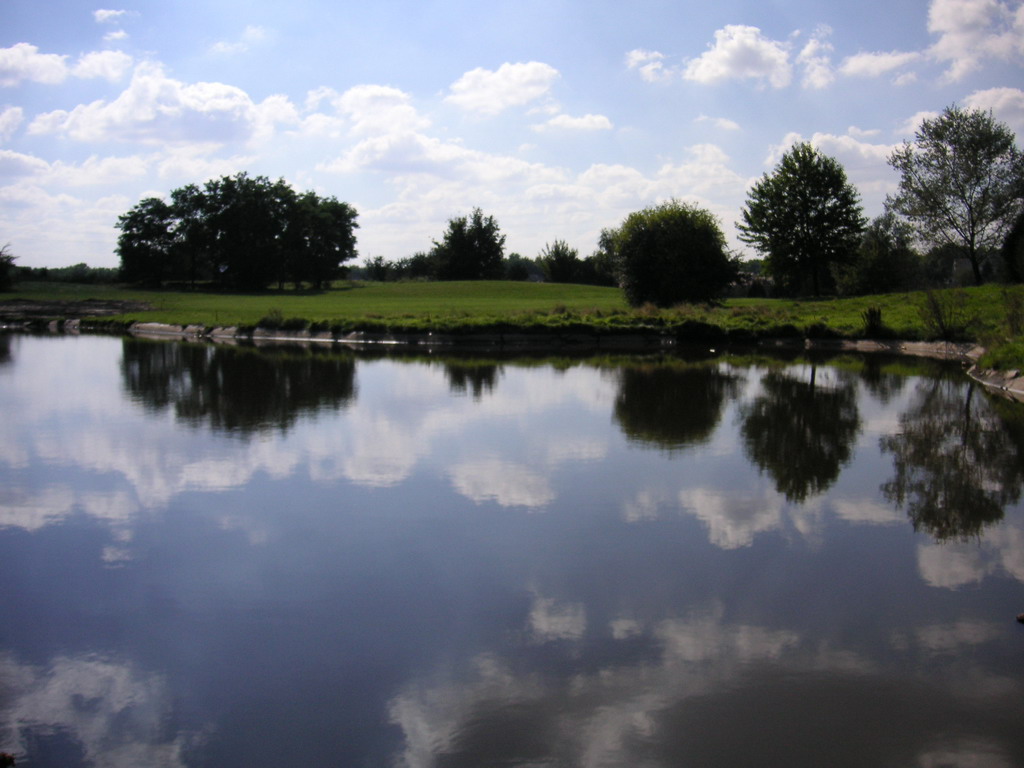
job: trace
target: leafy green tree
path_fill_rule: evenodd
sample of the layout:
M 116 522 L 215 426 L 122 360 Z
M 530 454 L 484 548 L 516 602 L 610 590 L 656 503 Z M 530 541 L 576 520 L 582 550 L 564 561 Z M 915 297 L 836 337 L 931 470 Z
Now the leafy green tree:
M 463 216 L 455 217 L 449 220 L 447 229 L 440 242 L 435 241 L 432 252 L 437 280 L 474 280 L 501 279 L 504 272 L 503 258 L 505 238 L 493 216 L 485 216 L 480 208 L 475 208 L 469 217 Z
M 948 244 L 960 246 L 970 261 L 976 284 L 982 284 L 982 252 L 999 250 L 1016 219 L 1024 209 L 1024 157 L 1015 145 L 1015 135 L 1009 127 L 996 121 L 990 112 L 961 109 L 951 105 L 938 117 L 924 120 L 912 143 L 907 141 L 890 155 L 888 162 L 901 176 L 898 192 L 887 199 L 887 206 L 916 226 L 922 240 L 936 246 Z
M 298 195 L 287 183 L 241 173 L 206 182 L 204 186 L 190 185 L 171 191 L 170 203 L 158 198 L 146 198 L 118 219 L 119 236 L 118 247 L 124 280 L 158 285 L 169 280 L 213 279 L 225 286 L 247 290 L 259 290 L 276 281 L 281 287 L 286 280 L 322 287 L 339 274 L 341 263 L 355 257 L 356 211 L 333 197 L 322 198 L 311 191 Z
M 837 287 L 842 295 L 860 295 L 908 291 L 918 287 L 922 273 L 922 259 L 913 247 L 913 233 L 910 227 L 891 212 L 886 212 L 874 219 L 867 227 L 851 262 L 837 266 L 834 271 Z
M 160 198 L 151 197 L 142 200 L 126 213 L 118 218 L 119 235 L 117 248 L 120 258 L 122 280 L 156 287 L 180 273 L 176 260 L 177 250 L 175 246 L 175 214 L 172 206 Z
M 563 240 L 555 240 L 553 244 L 547 244 L 538 256 L 537 261 L 540 265 L 547 281 L 555 283 L 568 283 L 577 282 L 581 269 L 581 262 L 576 249 L 572 248 Z
M 833 289 L 832 268 L 850 261 L 857 247 L 864 224 L 858 192 L 848 182 L 844 169 L 838 161 L 819 152 L 808 143 L 797 143 L 786 152 L 773 172 L 765 175 L 751 189 L 737 225 L 741 240 L 751 245 L 764 256 L 765 270 L 785 292 L 793 294 L 810 292 L 817 296 Z
M 716 218 L 707 210 L 674 199 L 630 214 L 611 237 L 620 279 L 627 301 L 634 307 L 649 302 L 665 308 L 684 302 L 703 302 L 719 297 L 737 276 L 736 263 L 728 256 L 724 236 Z
M 0 290 L 4 291 L 10 290 L 14 283 L 16 267 L 14 263 L 16 258 L 11 252 L 9 244 L 0 246 Z

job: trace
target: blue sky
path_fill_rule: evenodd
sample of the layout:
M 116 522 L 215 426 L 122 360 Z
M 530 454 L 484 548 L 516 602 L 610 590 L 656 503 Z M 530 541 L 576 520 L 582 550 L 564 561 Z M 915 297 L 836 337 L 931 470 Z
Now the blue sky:
M 329 2 L 325 0 L 95 3 L 78 0 L 0 0 L 0 237 L 25 266 L 117 265 L 115 219 L 142 198 L 243 170 L 347 201 L 359 211 L 359 257 L 401 258 L 429 248 L 451 218 L 478 206 L 496 218 L 507 238 L 506 249 L 531 257 L 558 238 L 588 255 L 602 227 L 617 226 L 628 212 L 674 197 L 705 206 L 718 216 L 732 246 L 743 251 L 733 228 L 750 187 L 795 140 L 807 140 L 842 162 L 872 217 L 898 182 L 885 157 L 926 117 L 951 104 L 988 109 L 1020 135 L 1024 128 L 1024 4 L 1018 0 L 695 2 L 578 0 Z

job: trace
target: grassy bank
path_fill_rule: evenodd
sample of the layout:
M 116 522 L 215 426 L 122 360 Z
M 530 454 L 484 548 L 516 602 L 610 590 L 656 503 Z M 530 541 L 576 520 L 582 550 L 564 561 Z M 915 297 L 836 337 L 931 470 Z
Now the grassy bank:
M 308 323 L 338 331 L 434 331 L 453 333 L 520 330 L 527 333 L 554 330 L 606 333 L 661 331 L 685 338 L 740 340 L 798 336 L 924 340 L 943 338 L 979 342 L 994 350 L 990 362 L 1003 368 L 1024 367 L 1024 345 L 1020 329 L 1024 308 L 1024 289 L 991 285 L 934 295 L 932 305 L 925 293 L 904 293 L 829 300 L 731 299 L 718 306 L 683 306 L 664 310 L 648 307 L 630 310 L 618 289 L 591 286 L 510 282 L 341 283 L 323 292 L 269 291 L 252 294 L 230 294 L 199 291 L 149 291 L 126 288 L 26 282 L 4 298 L 38 301 L 125 300 L 146 303 L 151 309 L 109 317 L 108 322 L 124 323 L 134 321 L 213 326 L 252 326 L 277 322 L 296 328 Z

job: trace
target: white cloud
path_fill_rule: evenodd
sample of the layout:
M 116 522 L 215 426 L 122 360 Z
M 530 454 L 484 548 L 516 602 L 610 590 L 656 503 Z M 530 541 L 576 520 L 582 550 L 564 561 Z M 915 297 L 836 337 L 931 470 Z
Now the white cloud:
M 41 54 L 36 46 L 25 43 L 19 43 L 9 48 L 0 48 L 0 86 L 9 87 L 19 85 L 23 80 L 48 84 L 56 84 L 64 81 L 68 74 L 68 68 L 65 62 L 66 56 L 54 54 Z
M 981 68 L 984 60 L 988 58 L 1010 60 L 1024 55 L 1024 8 L 1014 8 L 999 0 L 933 0 L 929 8 L 928 31 L 940 37 L 927 52 L 935 60 L 949 64 L 944 76 L 945 81 L 954 82 Z
M 757 27 L 738 25 L 729 25 L 715 32 L 715 44 L 698 58 L 688 62 L 683 72 L 683 78 L 703 83 L 714 83 L 729 79 L 751 79 L 768 83 L 777 89 L 789 84 L 792 74 L 788 48 L 785 44 L 766 38 Z
M 587 114 L 578 118 L 562 114 L 554 117 L 544 123 L 531 126 L 534 131 L 544 131 L 550 129 L 560 129 L 578 131 L 593 131 L 610 130 L 614 127 L 609 119 L 603 115 Z
M 824 26 L 816 30 L 808 42 L 797 57 L 797 62 L 804 67 L 804 74 L 801 85 L 805 88 L 819 90 L 825 88 L 833 82 L 834 75 L 829 54 L 833 50 L 833 46 L 826 39 L 832 32 L 831 28 Z
M 100 9 L 93 12 L 94 18 L 97 23 L 111 23 L 118 20 L 128 12 L 124 10 L 118 10 Z
M 265 40 L 268 36 L 266 30 L 262 27 L 250 25 L 246 27 L 239 39 L 234 41 L 220 41 L 211 46 L 211 53 L 222 55 L 233 55 L 246 52 L 253 46 Z
M 121 51 L 104 51 L 102 52 L 94 52 L 83 55 L 76 64 L 72 71 L 75 76 L 84 79 L 101 78 L 111 81 L 120 80 L 130 69 L 133 63 L 133 57 Z
M 739 124 L 732 120 L 725 118 L 713 118 L 703 114 L 695 118 L 694 122 L 700 123 L 709 122 L 717 129 L 725 131 L 737 131 L 741 128 Z
M 996 119 L 1009 125 L 1019 137 L 1024 136 L 1024 90 L 1008 87 L 999 87 L 975 92 L 969 95 L 963 102 L 964 106 L 971 109 L 991 110 Z
M 103 38 L 104 42 L 112 43 L 127 39 L 129 34 L 125 31 L 120 29 L 109 32 Z
M 913 52 L 890 51 L 892 52 L 862 52 L 846 58 L 840 67 L 840 71 L 843 75 L 858 77 L 877 77 L 901 68 L 920 59 L 921 54 Z
M 396 88 L 378 85 L 358 85 L 339 95 L 320 91 L 309 95 L 313 104 L 324 98 L 330 98 L 336 109 L 350 121 L 352 136 L 380 136 L 386 134 L 400 134 L 424 129 L 430 126 L 430 120 L 419 114 L 411 102 L 410 96 Z
M 634 49 L 626 54 L 626 64 L 628 69 L 634 69 L 638 70 L 642 79 L 649 82 L 671 79 L 675 73 L 664 65 L 664 54 L 656 51 L 650 51 L 642 49 Z
M 22 123 L 24 118 L 24 113 L 21 107 L 5 107 L 0 113 L 0 141 L 5 142 L 11 138 Z
M 508 108 L 527 104 L 548 94 L 554 82 L 559 76 L 558 71 L 549 65 L 536 61 L 525 63 L 505 63 L 496 71 L 477 68 L 466 73 L 450 87 L 450 92 L 445 100 L 467 110 L 487 115 L 495 115 Z
M 898 127 L 897 132 L 901 135 L 913 136 L 919 129 L 924 121 L 924 120 L 938 117 L 939 113 L 934 111 L 920 111 L 911 116 Z
M 100 100 L 78 106 L 70 111 L 60 110 L 39 115 L 28 127 L 31 134 L 59 134 L 83 142 L 120 140 L 159 145 L 205 142 L 219 143 L 250 140 L 266 134 L 268 117 L 271 123 L 282 118 L 281 97 L 272 97 L 258 105 L 240 88 L 220 83 L 203 82 L 187 84 L 167 77 L 159 65 L 144 62 L 136 68 L 128 88 L 112 101 Z

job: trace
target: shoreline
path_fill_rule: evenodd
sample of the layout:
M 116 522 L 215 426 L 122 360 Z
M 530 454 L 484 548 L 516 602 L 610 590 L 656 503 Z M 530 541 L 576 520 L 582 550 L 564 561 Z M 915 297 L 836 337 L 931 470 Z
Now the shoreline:
M 381 333 L 357 331 L 336 336 L 329 331 L 317 332 L 259 328 L 242 330 L 236 327 L 214 327 L 138 322 L 117 330 L 125 334 L 140 338 L 167 339 L 185 339 L 223 344 L 251 343 L 256 345 L 281 343 L 341 345 L 357 348 L 384 346 L 399 348 L 458 349 L 482 349 L 515 352 L 532 352 L 549 350 L 652 351 L 682 349 L 691 343 L 666 334 L 648 333 L 531 333 L 515 332 L 450 334 L 429 332 L 409 333 Z M 998 371 L 978 368 L 977 361 L 986 350 L 975 343 L 850 339 L 793 338 L 753 339 L 753 346 L 766 350 L 811 350 L 841 352 L 880 353 L 959 361 L 967 367 L 966 374 L 990 391 L 1024 403 L 1024 375 L 1019 371 Z M 29 322 L 7 326 L 14 329 L 41 328 L 53 332 L 78 333 L 85 331 L 112 330 L 77 319 L 51 320 L 43 326 Z M 730 347 L 737 341 L 723 338 L 715 340 L 693 340 L 692 345 Z

